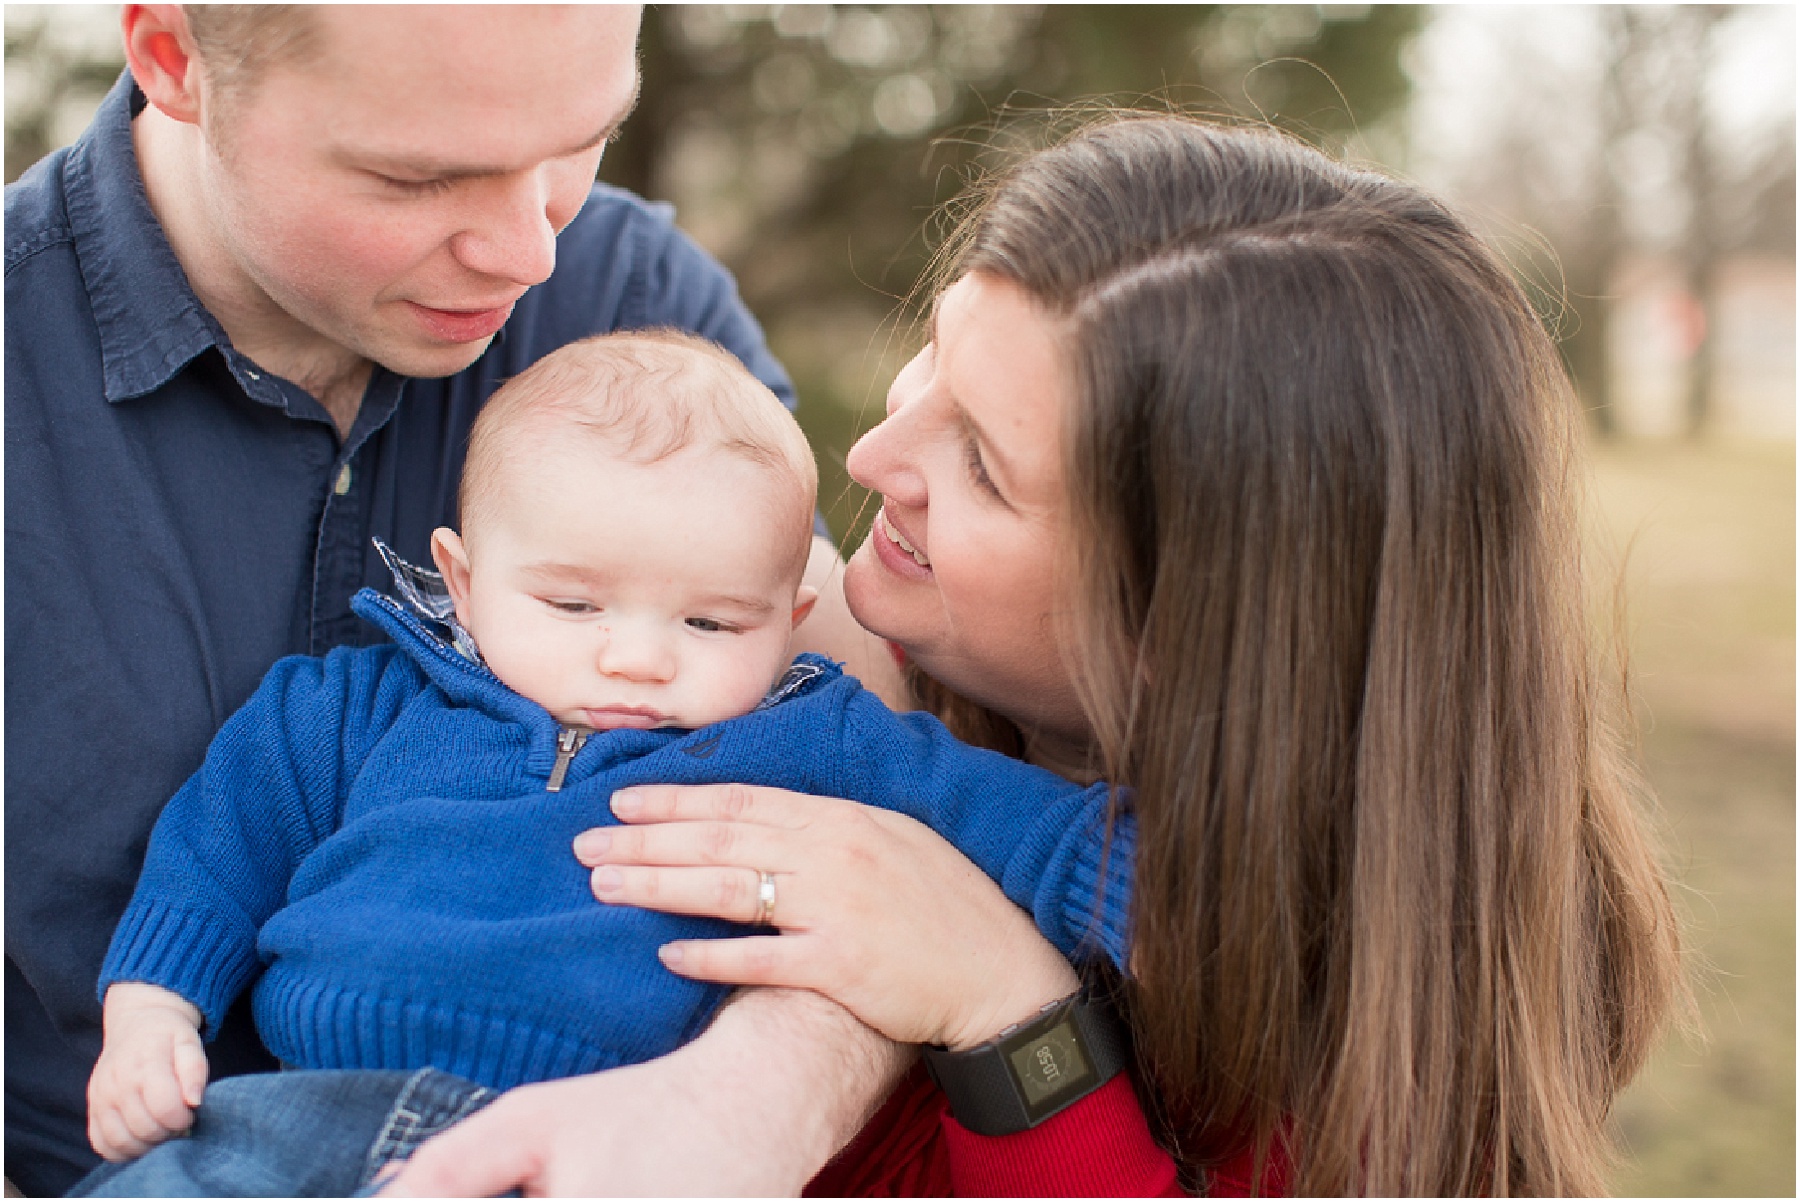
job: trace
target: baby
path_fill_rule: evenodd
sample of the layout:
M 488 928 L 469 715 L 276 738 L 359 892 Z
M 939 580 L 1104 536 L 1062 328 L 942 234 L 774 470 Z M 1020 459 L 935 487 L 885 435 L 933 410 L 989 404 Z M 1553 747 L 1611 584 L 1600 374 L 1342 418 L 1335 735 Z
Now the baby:
M 281 661 L 215 738 L 202 767 L 165 808 L 100 976 L 106 1039 L 89 1087 L 91 1141 L 109 1161 L 78 1193 L 350 1193 L 425 1137 L 513 1086 L 646 1060 L 676 1048 L 705 1026 L 728 990 L 669 974 L 655 955 L 664 942 L 742 931 L 731 924 L 596 904 L 570 846 L 579 831 L 612 822 L 610 795 L 629 784 L 739 782 L 845 797 L 911 814 L 944 835 L 1026 909 L 1062 952 L 1122 954 L 1134 827 L 1123 821 L 1104 855 L 1106 793 L 958 743 L 929 715 L 895 715 L 827 659 L 789 656 L 790 637 L 816 595 L 801 579 L 810 543 L 817 474 L 805 438 L 787 410 L 729 354 L 684 334 L 648 332 L 594 338 L 557 351 L 496 392 L 472 432 L 459 501 L 461 531 L 434 531 L 435 574 L 387 557 L 400 600 L 364 590 L 353 605 L 394 642 Z M 201 1037 L 251 983 L 260 1036 L 292 1072 L 220 1081 L 209 1090 Z

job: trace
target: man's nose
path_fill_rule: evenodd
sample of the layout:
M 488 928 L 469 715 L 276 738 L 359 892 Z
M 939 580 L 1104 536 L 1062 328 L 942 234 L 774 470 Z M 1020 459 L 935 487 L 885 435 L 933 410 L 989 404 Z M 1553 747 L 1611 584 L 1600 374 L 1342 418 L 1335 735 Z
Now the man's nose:
M 674 656 L 667 639 L 657 632 L 645 629 L 635 624 L 615 624 L 603 631 L 597 662 L 601 674 L 637 683 L 667 683 L 674 675 Z
M 479 207 L 466 227 L 452 239 L 452 249 L 458 261 L 477 274 L 503 279 L 527 287 L 544 282 L 554 270 L 556 234 L 573 216 L 580 204 L 570 207 L 567 182 L 560 177 L 556 164 L 545 164 L 535 169 L 493 179 L 479 197 Z

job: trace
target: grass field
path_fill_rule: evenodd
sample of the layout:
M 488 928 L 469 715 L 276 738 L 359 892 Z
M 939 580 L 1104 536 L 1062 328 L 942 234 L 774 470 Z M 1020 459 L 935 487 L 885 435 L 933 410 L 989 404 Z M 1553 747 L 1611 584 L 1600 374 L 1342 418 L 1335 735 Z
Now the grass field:
M 1671 1038 L 1617 1105 L 1617 1122 L 1628 1156 L 1613 1177 L 1615 1191 L 1627 1195 L 1795 1196 L 1795 455 L 1789 444 L 1625 447 L 1597 449 L 1588 520 L 1599 545 L 1623 551 L 1633 678 L 1644 764 L 1660 804 L 1663 834 L 1689 928 L 1702 1029 L 1697 1039 Z

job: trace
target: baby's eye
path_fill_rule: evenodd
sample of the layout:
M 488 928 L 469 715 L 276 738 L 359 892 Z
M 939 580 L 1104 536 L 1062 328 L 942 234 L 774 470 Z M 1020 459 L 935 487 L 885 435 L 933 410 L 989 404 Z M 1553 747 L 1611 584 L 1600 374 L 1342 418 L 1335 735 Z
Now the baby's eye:
M 736 628 L 718 620 L 702 617 L 694 617 L 686 619 L 687 626 L 693 629 L 705 632 L 735 632 Z
M 543 598 L 544 603 L 552 609 L 562 613 L 575 614 L 584 614 L 598 612 L 598 607 L 587 601 L 549 598 Z

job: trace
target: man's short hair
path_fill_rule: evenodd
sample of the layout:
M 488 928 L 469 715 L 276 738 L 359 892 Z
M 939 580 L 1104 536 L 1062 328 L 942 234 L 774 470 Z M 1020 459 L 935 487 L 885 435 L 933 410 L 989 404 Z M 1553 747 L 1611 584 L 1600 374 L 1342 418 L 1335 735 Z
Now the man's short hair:
M 182 6 L 189 30 L 215 91 L 223 98 L 241 95 L 271 63 L 304 58 L 317 50 L 318 31 L 307 5 L 196 4 Z
M 695 444 L 739 456 L 769 471 L 784 495 L 783 521 L 792 516 L 804 537 L 798 550 L 802 567 L 811 544 L 811 519 L 816 501 L 817 469 L 810 446 L 791 411 L 734 356 L 708 340 L 672 328 L 606 334 L 583 339 L 548 354 L 494 392 L 472 427 L 458 498 L 459 520 L 464 527 L 496 489 L 513 456 L 528 451 L 527 434 L 540 433 L 546 419 L 602 439 L 611 455 L 638 463 L 653 463 Z

